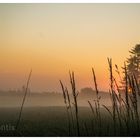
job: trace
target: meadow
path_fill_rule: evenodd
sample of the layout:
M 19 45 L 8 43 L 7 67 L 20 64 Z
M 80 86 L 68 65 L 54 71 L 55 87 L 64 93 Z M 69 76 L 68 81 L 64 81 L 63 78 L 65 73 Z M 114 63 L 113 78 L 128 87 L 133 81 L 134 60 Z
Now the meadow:
M 79 137 L 84 136 L 136 136 L 140 136 L 140 122 L 139 118 L 140 106 L 139 101 L 140 91 L 137 79 L 134 74 L 130 76 L 127 72 L 125 64 L 124 65 L 124 86 L 123 90 L 119 88 L 118 84 L 113 74 L 114 71 L 113 68 L 112 60 L 108 58 L 109 69 L 110 75 L 110 88 L 108 93 L 101 93 L 98 88 L 98 84 L 96 79 L 96 75 L 94 69 L 92 68 L 93 83 L 94 85 L 95 91 L 87 98 L 83 96 L 82 101 L 85 99 L 85 102 L 88 104 L 85 106 L 79 105 L 81 98 L 81 93 L 76 89 L 76 85 L 74 72 L 69 72 L 70 83 L 71 87 L 71 91 L 69 91 L 66 85 L 60 80 L 60 85 L 62 89 L 62 93 L 58 93 L 62 96 L 55 95 L 51 97 L 61 99 L 61 104 L 63 101 L 63 104 L 47 106 L 39 105 L 30 106 L 26 106 L 26 101 L 29 98 L 28 93 L 29 86 L 31 74 L 31 71 L 29 75 L 24 93 L 20 95 L 19 102 L 22 106 L 8 107 L 0 107 L 0 136 L 63 136 L 75 136 Z M 102 103 L 102 95 L 106 95 L 108 96 L 106 101 Z M 110 105 L 105 104 L 110 101 Z M 118 69 L 117 65 L 116 67 L 117 71 Z M 38 96 L 35 93 L 34 96 Z

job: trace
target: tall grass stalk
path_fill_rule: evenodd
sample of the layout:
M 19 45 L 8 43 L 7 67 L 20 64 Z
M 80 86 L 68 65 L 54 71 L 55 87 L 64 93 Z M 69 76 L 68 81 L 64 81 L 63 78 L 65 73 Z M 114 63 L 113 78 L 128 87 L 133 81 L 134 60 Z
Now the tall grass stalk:
M 66 96 L 67 94 L 68 104 L 68 108 L 70 111 L 71 119 L 72 123 L 72 127 L 74 130 L 74 121 L 72 109 L 70 96 L 67 88 L 65 88 Z
M 130 109 L 128 108 L 130 108 L 128 94 L 128 75 L 126 65 L 124 62 L 125 77 L 125 100 L 127 107 L 127 117 L 129 121 L 130 117 Z
M 130 75 L 132 76 L 129 76 L 129 79 L 130 87 L 132 90 L 130 97 L 131 105 L 132 105 L 133 113 L 135 115 L 133 115 L 135 119 L 134 119 L 137 132 L 139 129 L 139 118 L 138 107 L 137 103 L 138 101 L 137 96 L 138 92 L 137 94 L 136 80 L 135 82 L 136 78 L 135 80 L 134 75 Z
M 91 109 L 93 116 L 94 118 L 95 114 L 94 109 L 90 101 L 88 101 L 88 103 Z
M 97 118 L 99 126 L 99 131 L 100 129 L 99 134 L 101 131 L 101 120 L 100 107 L 100 98 L 102 97 L 99 96 L 99 92 L 97 84 L 96 75 L 93 67 L 92 69 L 93 78 L 94 82 L 94 85 L 96 93 L 96 100 L 95 105 L 97 114 Z M 97 101 L 97 105 L 96 103 Z
M 72 72 L 69 72 L 70 80 L 72 91 L 72 93 L 74 101 L 75 113 L 76 119 L 77 131 L 77 135 L 80 136 L 80 132 L 79 119 L 78 105 L 77 101 L 78 93 L 77 91 L 76 93 L 76 88 L 75 81 L 74 72 L 70 73 Z
M 101 121 L 100 110 L 100 98 L 98 89 L 97 84 L 95 72 L 93 68 L 92 69 L 93 76 L 94 82 L 94 83 L 96 94 L 97 107 L 98 111 L 97 109 L 97 114 L 99 118 L 99 121 Z
M 17 130 L 20 122 L 23 109 L 26 98 L 28 91 L 28 89 L 31 77 L 32 71 L 33 70 L 31 70 L 28 77 L 26 85 L 25 92 L 21 106 L 21 107 L 18 118 L 16 125 L 16 130 Z
M 108 58 L 109 69 L 110 73 L 110 94 L 112 98 L 112 102 L 113 116 L 113 120 L 114 124 L 113 122 L 114 126 L 114 135 L 116 132 L 116 105 L 117 107 L 116 101 L 114 87 L 113 73 L 112 66 L 112 59 Z
M 69 94 L 67 94 L 63 84 L 60 79 L 60 84 L 62 89 L 64 101 L 64 103 L 66 107 L 67 114 L 68 120 L 68 127 L 69 137 L 71 134 L 71 124 L 70 119 L 69 108 L 67 100 L 71 100 L 66 96 Z

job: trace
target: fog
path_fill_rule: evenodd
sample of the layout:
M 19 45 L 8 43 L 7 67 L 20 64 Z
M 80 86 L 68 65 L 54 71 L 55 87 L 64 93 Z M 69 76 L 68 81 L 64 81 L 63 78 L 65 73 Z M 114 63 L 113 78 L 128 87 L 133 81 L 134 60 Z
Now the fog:
M 37 107 L 55 106 L 62 106 L 66 105 L 64 103 L 63 95 L 62 93 L 52 92 L 44 92 L 40 93 L 34 92 L 28 92 L 26 98 L 24 106 L 27 107 L 34 107 L 39 106 Z M 20 107 L 24 96 L 24 92 L 20 91 L 0 91 L 0 107 Z M 80 91 L 77 100 L 78 98 L 78 106 L 89 106 L 88 101 L 90 101 L 93 105 L 94 107 L 94 101 L 96 98 L 96 92 L 91 89 L 85 88 Z M 109 93 L 105 92 L 100 92 L 99 96 L 100 95 L 101 96 L 100 103 L 102 105 L 110 106 L 111 104 L 110 96 Z M 73 104 L 72 98 L 72 94 L 70 94 L 71 101 Z

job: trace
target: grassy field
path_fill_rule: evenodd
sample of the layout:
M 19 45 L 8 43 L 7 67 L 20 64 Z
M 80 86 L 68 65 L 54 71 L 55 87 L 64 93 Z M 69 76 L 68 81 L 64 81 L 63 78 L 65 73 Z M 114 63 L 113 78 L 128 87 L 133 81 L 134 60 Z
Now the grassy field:
M 0 108 L 0 136 L 62 136 L 60 137 L 67 136 L 77 136 L 76 127 L 77 126 L 70 126 L 70 132 L 69 129 L 67 115 L 67 113 L 65 107 L 28 107 L 24 108 L 20 124 L 17 131 L 16 129 L 15 131 L 15 127 L 18 116 L 19 110 L 19 108 Z M 121 129 L 118 129 L 116 131 L 114 135 L 113 123 L 112 119 L 106 111 L 106 110 L 102 108 L 101 110 L 102 114 L 102 127 L 97 126 L 97 120 L 92 119 L 92 114 L 89 107 L 79 107 L 80 136 L 140 136 L 139 132 L 136 132 L 134 127 L 132 127 L 136 124 L 131 124 L 132 129 L 131 129 L 129 133 L 128 133 L 125 125 L 124 125 L 120 128 L 119 126 L 117 127 Z M 74 122 L 76 121 L 75 119 Z
M 67 119 L 67 115 L 66 112 L 65 107 L 28 107 L 24 108 L 20 124 L 18 130 L 19 131 L 13 130 L 1 130 L 0 135 L 3 136 L 69 136 Z M 0 108 L 0 126 L 9 125 L 10 127 L 10 125 L 15 127 L 19 111 L 19 108 Z M 84 108 L 80 108 L 81 112 L 81 117 L 82 115 L 81 121 L 88 123 L 90 119 L 91 115 L 89 109 L 90 108 L 86 108 L 82 107 Z M 73 130 L 73 134 L 69 134 L 72 136 L 77 136 L 74 133 L 75 130 Z M 83 134 L 83 130 L 80 131 L 82 131 L 82 135 L 86 135 L 87 134 Z
M 4 98 L 10 99 L 6 106 L 0 108 L 0 136 L 62 136 L 75 136 L 79 137 L 86 136 L 123 136 L 140 136 L 140 119 L 139 115 L 140 109 L 140 91 L 139 84 L 135 75 L 128 75 L 127 70 L 125 65 L 124 68 L 124 87 L 121 91 L 116 80 L 113 75 L 112 60 L 108 58 L 109 69 L 110 75 L 110 85 L 109 92 L 107 93 L 99 91 L 95 73 L 92 67 L 92 71 L 95 91 L 88 94 L 83 94 L 79 92 L 76 88 L 76 84 L 75 79 L 74 72 L 69 72 L 70 84 L 71 90 L 69 91 L 66 85 L 60 80 L 60 84 L 62 91 L 61 96 L 57 94 L 48 94 L 46 97 L 46 94 L 41 95 L 35 94 L 31 94 L 29 99 L 28 89 L 31 73 L 30 71 L 25 90 L 20 96 L 21 100 L 18 100 L 20 104 L 14 107 L 8 107 L 8 104 L 17 101 L 12 99 L 10 103 L 12 95 L 8 96 L 8 92 L 6 97 L 4 93 L 0 95 Z M 43 98 L 53 101 L 52 104 L 57 103 L 53 100 L 49 99 L 56 99 L 63 103 L 63 105 L 54 105 L 41 107 L 41 101 L 48 101 Z M 35 104 L 37 100 L 40 96 L 40 106 L 27 106 L 28 102 L 34 99 Z M 16 94 L 13 96 L 17 98 Z

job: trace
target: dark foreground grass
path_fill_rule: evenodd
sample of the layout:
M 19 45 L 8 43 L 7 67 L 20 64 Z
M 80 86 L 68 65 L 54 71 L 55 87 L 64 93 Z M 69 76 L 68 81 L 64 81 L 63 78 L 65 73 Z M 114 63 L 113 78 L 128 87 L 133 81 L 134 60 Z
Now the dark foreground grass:
M 34 136 L 42 136 L 40 137 L 47 136 L 51 137 L 53 136 L 57 137 L 58 136 L 62 137 L 67 136 L 77 136 L 77 127 L 75 126 L 73 133 L 69 134 L 67 118 L 67 114 L 65 110 L 65 107 L 34 107 L 32 108 L 24 108 L 23 114 L 22 117 L 18 130 L 2 130 L 2 126 L 8 125 L 11 126 L 15 126 L 16 122 L 14 121 L 16 118 L 16 114 L 18 114 L 18 108 L 4 108 L 6 109 L 1 108 L 0 111 L 0 136 L 21 136 L 19 137 L 26 136 L 24 137 L 29 136 L 29 137 Z M 112 119 L 106 110 L 102 108 L 100 110 L 102 118 L 101 123 L 103 124 L 102 127 L 98 127 L 97 123 L 96 122 L 91 120 L 92 116 L 92 113 L 88 107 L 79 107 L 79 126 L 80 136 L 109 136 L 114 136 L 113 122 Z M 131 125 L 132 129 L 128 134 L 127 131 L 127 127 L 124 123 L 121 128 L 116 130 L 116 132 L 115 136 L 140 136 L 139 132 L 136 132 L 136 130 L 134 126 L 137 125 L 133 122 Z M 116 123 L 116 127 L 119 128 L 119 123 Z M 76 121 L 74 118 L 74 123 L 76 123 Z M 74 108 L 71 109 L 74 111 Z
M 127 70 L 125 63 L 124 66 L 124 82 L 123 87 L 125 88 L 120 89 L 116 80 L 114 76 L 114 71 L 113 66 L 112 59 L 108 58 L 109 72 L 110 86 L 109 90 L 110 98 L 112 102 L 112 104 L 111 108 L 107 107 L 106 105 L 102 105 L 107 112 L 110 117 L 112 118 L 107 117 L 105 120 L 105 116 L 104 111 L 101 111 L 100 99 L 101 99 L 100 93 L 98 89 L 98 86 L 94 69 L 92 67 L 93 78 L 94 82 L 94 86 L 96 93 L 96 99 L 93 99 L 93 102 L 89 101 L 87 101 L 92 114 L 92 116 L 90 119 L 90 125 L 85 122 L 81 122 L 80 119 L 81 115 L 79 114 L 78 99 L 78 91 L 76 91 L 76 84 L 74 74 L 74 72 L 70 73 L 70 77 L 71 91 L 69 91 L 73 94 L 73 98 L 74 102 L 73 105 L 76 111 L 75 112 L 75 118 L 77 126 L 77 136 L 82 136 L 82 134 L 86 132 L 86 135 L 93 136 L 139 136 L 140 128 L 140 124 L 139 126 L 140 121 L 139 116 L 139 106 L 138 106 L 140 94 L 140 90 L 138 81 L 136 77 L 133 73 L 129 76 Z M 66 95 L 63 86 L 64 85 L 60 82 L 61 84 L 63 93 Z M 119 73 L 117 65 L 116 66 L 117 72 L 120 78 L 120 73 Z M 86 130 L 81 132 L 82 126 L 84 126 L 84 130 Z M 69 127 L 69 132 L 73 129 Z M 65 98 L 67 96 L 63 96 L 65 100 Z M 93 103 L 95 107 L 93 109 Z

